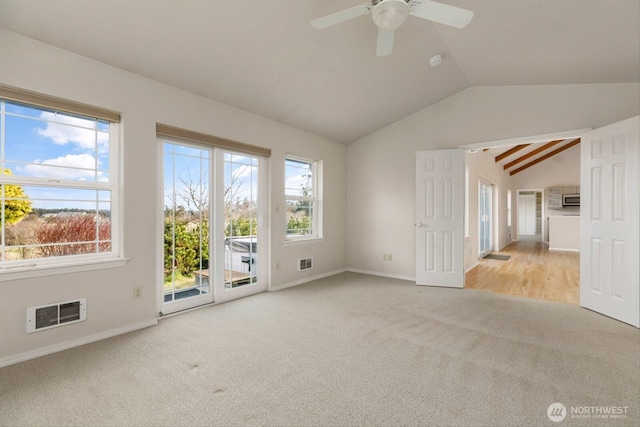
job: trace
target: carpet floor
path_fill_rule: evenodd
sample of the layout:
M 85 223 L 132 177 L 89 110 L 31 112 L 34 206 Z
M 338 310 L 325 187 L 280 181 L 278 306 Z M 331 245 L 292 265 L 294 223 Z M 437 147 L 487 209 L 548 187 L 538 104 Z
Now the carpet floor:
M 514 425 L 637 426 L 640 421 L 640 334 L 638 329 L 572 305 L 466 290 L 420 287 L 409 282 L 352 273 L 345 273 L 292 288 L 199 309 L 161 320 L 160 325 L 0 369 L 0 425 L 153 426 L 263 425 L 267 426 L 422 425 L 465 426 Z M 546 412 L 552 403 L 562 403 L 569 413 L 561 423 L 552 423 Z M 617 417 L 602 415 L 616 407 Z

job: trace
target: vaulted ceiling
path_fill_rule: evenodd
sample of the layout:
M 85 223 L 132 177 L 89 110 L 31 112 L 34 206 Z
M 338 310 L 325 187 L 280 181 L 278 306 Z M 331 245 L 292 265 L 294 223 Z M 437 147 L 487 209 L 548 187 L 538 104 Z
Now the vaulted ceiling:
M 394 52 L 380 59 L 375 54 L 377 29 L 369 15 L 320 30 L 310 27 L 311 20 L 361 3 L 365 0 L 88 0 L 0 0 L 0 27 L 221 102 L 344 143 L 352 142 L 470 86 L 638 82 L 640 78 L 640 0 L 439 0 L 444 3 L 473 10 L 476 14 L 468 26 L 460 30 L 412 17 L 396 32 Z M 436 68 L 429 67 L 429 58 L 440 53 L 445 61 Z
M 501 165 L 503 169 L 511 175 L 519 173 L 535 165 L 553 157 L 577 145 L 581 142 L 580 138 L 569 138 L 567 139 L 558 139 L 542 143 L 525 143 L 516 145 L 511 147 L 507 147 L 488 149 L 495 158 L 495 162 Z

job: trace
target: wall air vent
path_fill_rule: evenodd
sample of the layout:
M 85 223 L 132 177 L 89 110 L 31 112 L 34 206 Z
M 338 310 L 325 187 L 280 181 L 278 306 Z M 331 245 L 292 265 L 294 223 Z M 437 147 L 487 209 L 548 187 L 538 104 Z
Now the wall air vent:
M 69 301 L 36 307 L 31 307 L 27 308 L 26 332 L 29 333 L 61 326 L 86 320 L 86 298 L 82 298 L 78 300 Z
M 303 259 L 299 259 L 298 262 L 298 271 L 301 271 L 311 269 L 313 266 L 313 258 L 307 258 Z

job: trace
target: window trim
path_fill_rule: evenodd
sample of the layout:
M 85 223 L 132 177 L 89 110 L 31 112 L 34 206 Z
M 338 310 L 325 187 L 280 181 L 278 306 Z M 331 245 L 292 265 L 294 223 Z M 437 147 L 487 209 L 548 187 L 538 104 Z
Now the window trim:
M 35 107 L 49 109 L 74 114 L 82 115 L 108 121 L 114 123 L 119 123 L 122 119 L 120 113 L 107 109 L 60 98 L 10 86 L 0 84 L 0 98 L 7 100 L 31 105 Z
M 156 131 L 157 137 L 180 141 L 202 144 L 209 146 L 213 146 L 242 153 L 267 157 L 271 157 L 271 149 L 232 140 L 220 137 L 160 123 L 156 123 Z
M 312 188 L 314 196 L 310 197 L 300 196 L 287 196 L 286 191 L 286 175 L 285 178 L 285 185 L 283 185 L 284 207 L 284 241 L 285 245 L 289 245 L 324 241 L 323 233 L 322 202 L 322 196 L 323 192 L 322 183 L 322 161 L 308 158 L 291 154 L 285 154 L 284 167 L 288 160 L 312 164 Z M 288 219 L 287 214 L 287 200 L 309 201 L 313 203 L 313 210 L 314 214 L 312 224 L 312 233 L 308 235 L 287 235 L 287 228 Z
M 507 189 L 506 201 L 507 205 L 507 210 L 506 208 L 507 214 L 507 227 L 512 227 L 512 193 L 510 189 Z
M 26 264 L 22 266 L 10 268 L 0 269 L 0 282 L 15 280 L 49 276 L 63 274 L 104 269 L 124 267 L 130 259 L 123 257 L 114 257 L 112 258 L 90 259 L 77 260 L 73 261 L 67 260 L 63 263 L 61 262 L 48 264 L 44 263 L 38 265 L 34 264 Z
M 121 119 L 120 113 L 67 100 L 7 86 L 0 85 L 0 101 L 15 102 L 34 108 L 63 112 L 109 122 L 109 183 L 74 181 L 66 181 L 58 183 L 58 188 L 87 188 L 111 192 L 111 251 L 107 253 L 89 254 L 73 256 L 42 258 L 0 264 L 0 282 L 4 281 L 110 268 L 124 267 L 129 259 L 123 256 L 123 246 L 124 232 L 122 224 L 123 210 L 123 180 L 121 159 L 122 143 L 122 128 L 119 124 Z M 3 175 L 2 182 L 7 184 L 24 185 L 43 185 L 45 180 L 38 178 Z

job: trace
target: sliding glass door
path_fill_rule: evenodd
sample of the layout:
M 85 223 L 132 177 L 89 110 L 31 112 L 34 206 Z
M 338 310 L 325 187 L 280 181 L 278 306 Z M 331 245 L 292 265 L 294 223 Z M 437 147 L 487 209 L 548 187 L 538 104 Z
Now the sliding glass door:
M 267 236 L 262 223 L 262 195 L 266 190 L 262 176 L 264 158 L 227 151 L 213 147 L 163 140 L 163 200 L 162 233 L 163 249 L 162 260 L 163 270 L 161 287 L 162 291 L 161 312 L 165 314 L 213 302 L 220 302 L 263 291 L 266 283 L 265 270 L 266 258 L 262 255 Z
M 492 211 L 493 195 L 493 188 L 492 184 L 482 180 L 479 181 L 478 202 L 479 224 L 479 256 L 482 257 L 488 255 L 493 249 L 492 235 L 493 231 L 492 223 L 493 219 Z

